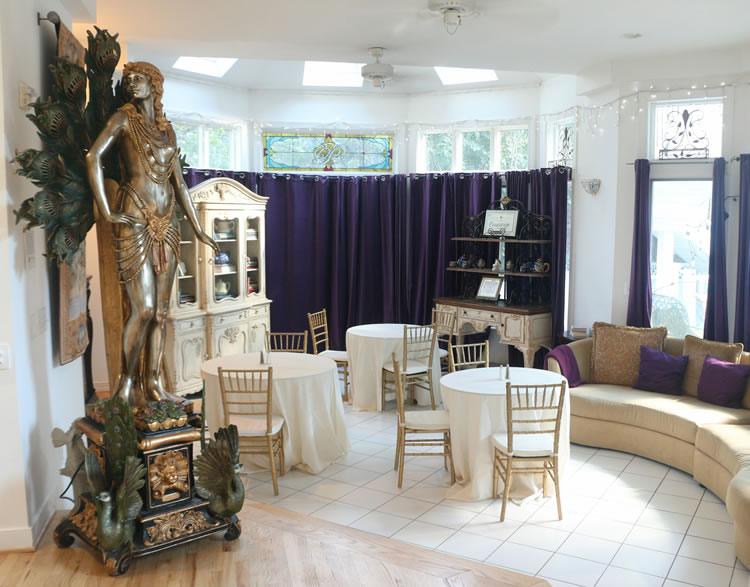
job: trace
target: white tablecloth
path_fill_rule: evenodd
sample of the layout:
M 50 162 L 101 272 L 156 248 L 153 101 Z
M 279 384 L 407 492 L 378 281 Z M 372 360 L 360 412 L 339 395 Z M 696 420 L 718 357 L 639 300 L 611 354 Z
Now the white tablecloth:
M 401 362 L 403 357 L 403 346 L 404 324 L 369 324 L 349 328 L 346 333 L 346 345 L 349 364 L 352 395 L 352 406 L 358 410 L 383 410 L 381 389 L 383 365 L 391 361 L 391 354 L 395 352 L 397 361 Z M 433 358 L 432 382 L 436 407 L 441 402 L 440 387 L 440 364 L 437 344 Z M 430 394 L 427 389 L 416 387 L 416 397 L 418 405 L 431 405 Z
M 299 353 L 273 352 L 271 356 L 273 405 L 273 414 L 284 418 L 284 445 L 286 470 L 296 466 L 315 475 L 346 454 L 350 447 L 336 365 L 331 359 L 319 356 Z M 229 369 L 256 369 L 268 367 L 259 363 L 259 352 L 215 358 L 203 363 L 201 367 L 201 373 L 205 383 L 207 429 L 212 432 L 225 425 L 218 375 L 218 367 Z M 268 459 L 251 455 L 242 455 L 243 463 L 268 468 Z
M 491 436 L 496 433 L 507 434 L 506 380 L 500 380 L 500 367 L 468 369 L 442 376 L 441 385 L 443 401 L 449 415 L 454 464 L 457 480 L 463 486 L 454 499 L 479 500 L 491 498 L 492 488 L 494 447 L 491 442 Z M 537 385 L 559 383 L 566 380 L 561 375 L 543 370 L 511 367 L 510 372 L 510 383 L 517 385 Z M 569 395 L 567 389 L 562 413 L 559 453 L 559 466 L 562 473 L 570 457 L 569 425 L 570 417 Z M 530 475 L 513 477 L 510 495 L 518 499 L 532 495 L 538 491 L 534 476 Z M 502 495 L 502 479 L 499 479 L 499 488 Z

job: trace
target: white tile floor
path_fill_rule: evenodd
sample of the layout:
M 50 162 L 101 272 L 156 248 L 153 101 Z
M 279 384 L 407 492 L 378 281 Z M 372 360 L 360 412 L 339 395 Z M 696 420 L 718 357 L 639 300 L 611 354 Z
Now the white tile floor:
M 396 436 L 396 412 L 356 412 L 345 406 L 352 447 L 348 455 L 315 476 L 295 469 L 279 479 L 280 496 L 274 496 L 268 470 L 244 475 L 248 498 L 428 548 L 543 577 L 554 586 L 680 587 L 691 584 L 706 587 L 750 587 L 750 573 L 733 555 L 733 526 L 723 502 L 683 472 L 643 458 L 620 452 L 572 445 L 571 458 L 562 487 L 563 520 L 558 522 L 554 498 L 529 501 L 520 506 L 509 503 L 505 523 L 499 523 L 500 501 L 463 502 L 450 499 L 453 492 L 441 457 L 413 457 L 407 460 L 403 487 L 399 490 L 393 466 Z

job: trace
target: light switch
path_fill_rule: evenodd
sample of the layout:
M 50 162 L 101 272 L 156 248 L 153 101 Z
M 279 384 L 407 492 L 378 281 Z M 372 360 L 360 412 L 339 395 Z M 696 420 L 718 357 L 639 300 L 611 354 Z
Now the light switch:
M 10 368 L 10 345 L 7 343 L 0 343 L 0 370 L 6 370 Z

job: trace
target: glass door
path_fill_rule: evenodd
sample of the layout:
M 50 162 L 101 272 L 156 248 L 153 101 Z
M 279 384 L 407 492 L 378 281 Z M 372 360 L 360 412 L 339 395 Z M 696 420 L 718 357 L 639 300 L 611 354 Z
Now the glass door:
M 214 301 L 218 302 L 226 300 L 237 299 L 240 294 L 240 282 L 239 278 L 240 264 L 238 241 L 238 233 L 240 225 L 239 218 L 214 218 L 213 225 L 214 239 L 219 246 L 221 252 L 214 254 L 213 265 L 213 291 Z
M 186 218 L 182 218 L 179 223 L 180 241 L 180 258 L 178 262 L 177 273 L 177 288 L 176 300 L 178 307 L 182 308 L 193 307 L 197 307 L 199 302 L 198 297 L 198 274 L 197 251 L 197 238 L 193 229 L 189 222 Z
M 260 218 L 256 217 L 248 217 L 246 221 L 245 236 L 246 247 L 245 272 L 245 286 L 247 295 L 260 294 L 262 286 L 260 278 L 261 272 L 260 261 L 261 263 L 261 249 L 260 245 L 262 236 L 260 222 Z

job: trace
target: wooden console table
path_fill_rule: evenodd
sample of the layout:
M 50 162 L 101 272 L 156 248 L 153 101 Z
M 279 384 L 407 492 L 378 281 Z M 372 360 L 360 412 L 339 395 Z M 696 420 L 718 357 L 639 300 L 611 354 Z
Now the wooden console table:
M 467 326 L 480 333 L 489 326 L 495 328 L 502 342 L 513 346 L 523 353 L 525 367 L 533 367 L 535 353 L 542 347 L 552 347 L 551 307 L 545 304 L 539 305 L 502 306 L 492 302 L 485 302 L 478 300 L 466 300 L 456 297 L 443 297 L 433 299 L 437 309 L 456 313 L 456 330 L 460 335 L 462 330 L 467 334 Z

